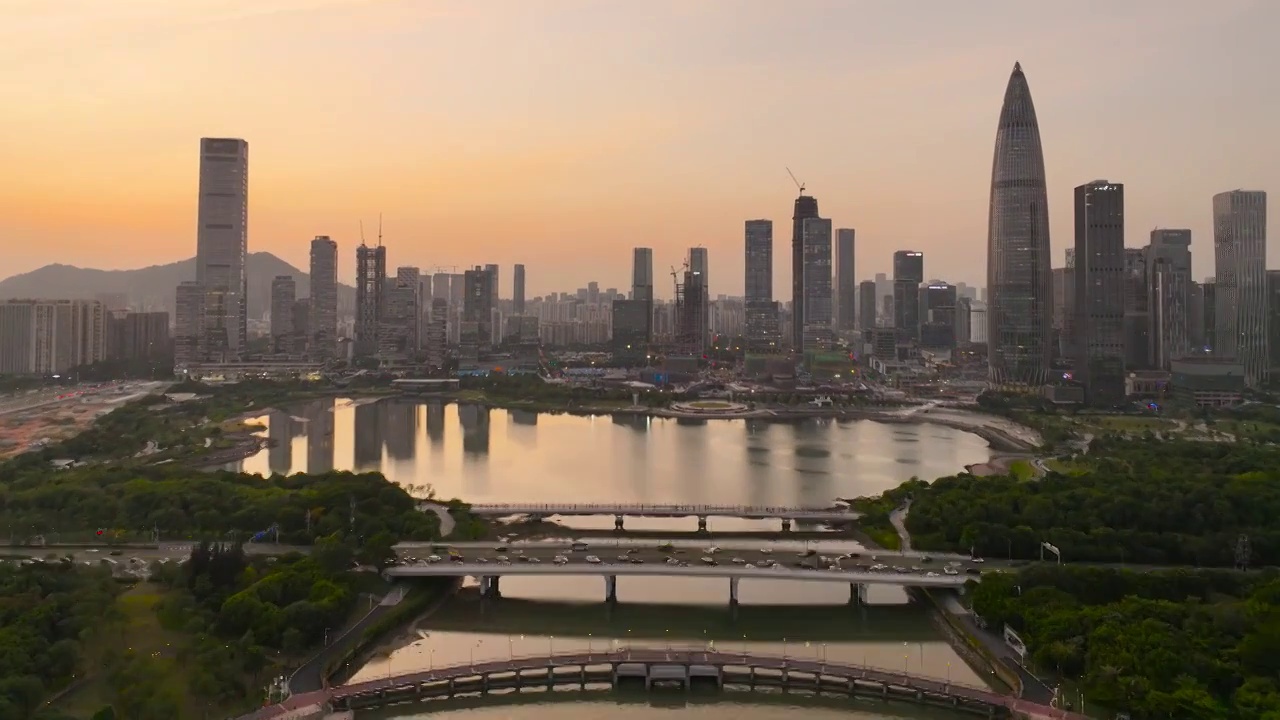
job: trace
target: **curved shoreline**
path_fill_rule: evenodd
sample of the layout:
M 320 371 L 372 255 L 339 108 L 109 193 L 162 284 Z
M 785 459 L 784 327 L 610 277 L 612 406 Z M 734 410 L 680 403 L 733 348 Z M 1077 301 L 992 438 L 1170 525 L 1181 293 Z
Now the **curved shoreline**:
M 521 410 L 528 412 L 585 416 L 643 417 L 652 418 L 701 421 L 722 420 L 751 420 L 782 423 L 808 419 L 845 420 L 867 420 L 889 424 L 934 424 L 971 433 L 988 442 L 992 449 L 1000 453 L 1023 453 L 1035 451 L 1043 443 L 1036 431 L 1001 417 L 967 410 L 947 409 L 945 413 L 910 412 L 912 406 L 898 406 L 891 409 L 856 408 L 852 409 L 819 408 L 809 409 L 757 410 L 735 413 L 695 413 L 674 411 L 667 408 L 634 407 L 613 408 L 585 405 L 572 408 L 552 408 L 521 402 L 503 402 L 491 400 L 466 400 L 448 397 L 424 398 L 449 403 L 479 405 L 490 409 Z M 1001 423 L 1017 428 L 1015 432 L 1000 428 Z

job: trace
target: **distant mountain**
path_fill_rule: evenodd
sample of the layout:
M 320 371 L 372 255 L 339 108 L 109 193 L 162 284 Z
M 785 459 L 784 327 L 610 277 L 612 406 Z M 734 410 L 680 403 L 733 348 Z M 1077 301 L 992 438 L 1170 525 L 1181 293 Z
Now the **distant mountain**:
M 99 270 L 59 264 L 48 265 L 26 273 L 0 280 L 0 299 L 25 298 L 52 299 L 95 299 L 102 294 L 124 294 L 131 308 L 174 312 L 176 288 L 182 281 L 194 280 L 196 275 L 195 258 L 172 263 L 131 270 Z M 298 297 L 309 297 L 309 275 L 268 252 L 258 252 L 248 255 L 246 271 L 248 276 L 248 312 L 250 317 L 258 318 L 269 312 L 271 282 L 278 275 L 292 275 L 296 280 Z M 355 288 L 339 284 L 339 314 L 349 314 L 354 306 Z

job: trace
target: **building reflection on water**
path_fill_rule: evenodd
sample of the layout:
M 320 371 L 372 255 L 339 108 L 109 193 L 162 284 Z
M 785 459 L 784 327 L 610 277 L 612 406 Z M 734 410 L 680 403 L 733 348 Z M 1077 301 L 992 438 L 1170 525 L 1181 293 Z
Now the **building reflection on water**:
M 687 423 L 625 415 L 609 418 L 488 409 L 480 405 L 392 399 L 374 402 L 338 398 L 318 400 L 261 418 L 274 445 L 228 468 L 254 473 L 322 473 L 334 470 L 379 471 L 402 485 L 430 485 L 442 497 L 459 497 L 471 502 L 632 502 L 828 506 L 837 498 L 874 494 L 914 476 L 937 477 L 956 472 L 959 467 L 988 460 L 991 450 L 980 438 L 943 427 L 881 424 L 867 421 L 850 423 L 725 421 Z M 904 466 L 906 458 L 921 464 Z
M 287 412 L 275 411 L 270 414 L 268 422 L 268 438 L 270 445 L 268 453 L 268 467 L 273 474 L 288 475 L 293 467 L 293 439 L 299 432 L 301 423 L 294 422 Z
M 538 421 L 538 413 L 525 410 L 514 409 L 509 411 L 509 416 L 514 424 L 532 426 L 536 426 Z
M 413 459 L 415 452 L 415 445 L 418 433 L 419 416 L 417 403 L 400 400 L 376 403 L 382 412 L 382 424 L 385 448 L 390 458 L 399 461 L 408 461 Z
M 444 443 L 446 421 L 445 408 L 445 404 L 441 402 L 428 402 L 426 408 L 426 423 L 427 435 L 433 445 L 439 446 Z
M 480 455 L 488 454 L 490 446 L 490 409 L 486 406 L 474 404 L 459 404 L 458 409 L 459 421 L 463 431 L 463 448 L 466 453 Z
M 307 448 L 307 473 L 317 474 L 329 472 L 334 469 L 334 458 L 335 400 L 327 399 L 311 403 L 305 408 L 303 417 L 307 420 L 306 426 Z

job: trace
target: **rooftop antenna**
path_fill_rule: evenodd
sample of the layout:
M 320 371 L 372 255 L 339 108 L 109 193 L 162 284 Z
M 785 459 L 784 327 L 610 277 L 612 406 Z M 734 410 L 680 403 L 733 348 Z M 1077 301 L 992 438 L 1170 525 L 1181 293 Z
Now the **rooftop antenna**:
M 380 247 L 382 246 L 382 214 L 380 211 L 379 215 L 378 234 L 377 246 Z
M 363 222 L 364 221 L 360 220 L 360 233 L 361 245 L 364 246 L 366 245 L 365 238 L 363 231 Z
M 786 170 L 797 187 L 801 195 L 803 195 L 805 191 L 805 185 L 799 181 L 791 170 L 787 166 Z

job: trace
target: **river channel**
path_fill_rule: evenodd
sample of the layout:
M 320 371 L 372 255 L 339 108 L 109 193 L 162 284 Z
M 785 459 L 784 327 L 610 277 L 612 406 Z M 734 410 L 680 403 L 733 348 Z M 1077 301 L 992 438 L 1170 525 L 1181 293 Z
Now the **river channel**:
M 914 476 L 935 478 L 990 459 L 990 447 L 975 435 L 939 425 L 810 420 L 790 424 L 722 419 L 691 423 L 674 420 L 547 415 L 394 399 L 378 401 L 340 399 L 315 402 L 261 418 L 274 445 L 228 468 L 263 474 L 336 470 L 379 471 L 403 486 L 478 503 L 522 502 L 739 504 L 827 507 L 837 498 L 878 493 Z M 849 607 L 849 587 L 839 584 L 757 580 L 741 582 L 737 617 L 729 613 L 727 580 L 619 577 L 617 607 L 604 604 L 604 582 L 598 577 L 507 577 L 497 602 L 482 602 L 471 585 L 422 623 L 389 645 L 354 676 L 358 680 L 438 666 L 529 655 L 632 646 L 740 650 L 894 669 L 975 685 L 983 683 L 943 639 L 924 611 L 896 587 L 872 586 L 865 608 Z M 546 697 L 494 698 L 430 706 L 432 716 L 451 720 L 640 718 L 770 720 L 800 712 L 815 719 L 948 718 L 948 714 L 907 706 L 855 706 L 793 696 L 727 699 L 721 703 L 659 697 L 558 693 Z M 778 530 L 776 522 L 710 518 L 711 531 Z M 628 528 L 693 530 L 693 519 L 628 519 Z M 371 713 L 372 719 L 425 717 L 426 707 Z M 612 518 L 583 518 L 568 523 L 579 528 L 612 527 Z

